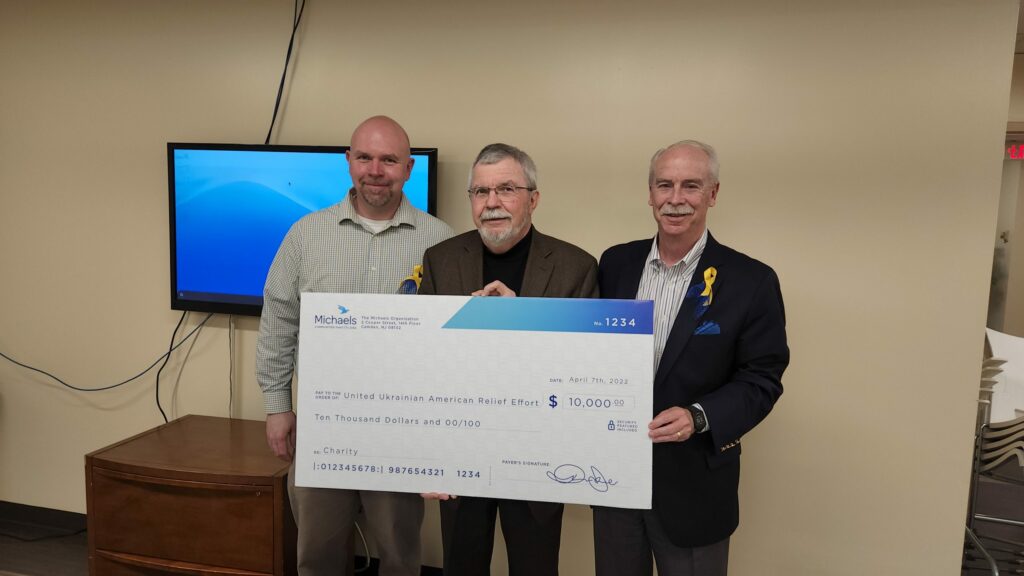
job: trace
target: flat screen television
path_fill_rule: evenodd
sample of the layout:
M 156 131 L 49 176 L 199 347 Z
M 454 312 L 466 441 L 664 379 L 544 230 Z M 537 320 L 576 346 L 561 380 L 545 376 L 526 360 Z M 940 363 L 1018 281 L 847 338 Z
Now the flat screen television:
M 292 224 L 306 214 L 339 202 L 347 195 L 352 185 L 345 154 L 347 146 L 300 146 L 167 143 L 170 217 L 170 283 L 171 309 L 259 316 L 262 309 L 264 284 L 270 265 L 283 238 Z M 413 148 L 414 168 L 403 190 L 412 204 L 436 216 L 437 148 Z

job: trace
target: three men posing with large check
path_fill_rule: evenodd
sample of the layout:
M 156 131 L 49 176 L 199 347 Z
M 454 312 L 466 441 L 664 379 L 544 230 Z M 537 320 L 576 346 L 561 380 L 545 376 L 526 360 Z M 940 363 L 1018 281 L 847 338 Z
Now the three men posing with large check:
M 769 267 L 718 244 L 706 231 L 706 211 L 717 201 L 718 161 L 712 148 L 688 140 L 659 151 L 651 161 L 649 201 L 659 228 L 657 237 L 608 249 L 598 269 L 593 258 L 577 247 L 539 233 L 530 218 L 540 199 L 531 158 L 515 147 L 499 144 L 486 147 L 473 164 L 469 193 L 476 229 L 428 248 L 410 245 L 400 259 L 425 265 L 420 294 L 581 298 L 603 297 L 647 301 L 646 321 L 629 311 L 599 317 L 586 306 L 527 307 L 531 299 L 513 301 L 517 315 L 556 315 L 535 325 L 577 325 L 567 331 L 621 332 L 622 343 L 642 339 L 655 358 L 625 346 L 604 355 L 615 361 L 617 353 L 639 358 L 640 376 L 606 367 L 589 371 L 531 373 L 529 352 L 517 357 L 523 385 L 479 398 L 457 392 L 434 397 L 427 377 L 418 392 L 408 377 L 388 390 L 339 390 L 317 384 L 324 369 L 303 356 L 297 491 L 350 492 L 323 488 L 300 488 L 316 465 L 340 478 L 338 486 L 363 486 L 372 474 L 410 474 L 410 485 L 445 491 L 451 474 L 511 478 L 506 468 L 523 471 L 514 481 L 537 483 L 539 495 L 551 482 L 606 493 L 629 488 L 625 470 L 620 481 L 593 462 L 541 462 L 523 449 L 524 459 L 504 456 L 492 472 L 428 461 L 418 445 L 447 425 L 458 428 L 451 437 L 491 438 L 500 446 L 505 425 L 509 437 L 538 431 L 531 425 L 563 408 L 581 432 L 579 440 L 568 436 L 537 438 L 535 444 L 566 444 L 629 439 L 646 433 L 654 444 L 652 453 L 626 454 L 607 453 L 652 477 L 652 510 L 594 507 L 598 574 L 651 574 L 652 552 L 660 574 L 726 574 L 729 536 L 736 527 L 740 437 L 768 414 L 782 390 L 780 379 L 789 359 L 778 279 Z M 268 277 L 257 362 L 258 378 L 268 406 L 268 441 L 277 455 L 290 460 L 295 453 L 295 419 L 282 397 L 291 393 L 301 292 L 395 292 L 388 286 L 326 290 L 312 278 L 369 275 L 383 263 L 371 259 L 363 270 L 337 270 L 325 253 L 350 250 L 327 224 L 298 242 L 285 240 Z M 468 496 L 453 498 L 435 491 L 441 502 L 445 574 L 488 574 L 496 515 L 500 516 L 509 554 L 510 574 L 557 574 L 562 508 L 560 503 Z M 353 202 L 400 190 L 410 165 L 407 137 L 394 139 L 397 123 L 380 117 L 368 120 L 353 134 L 353 154 L 358 135 L 380 145 L 353 167 Z M 340 301 L 328 303 L 336 312 L 307 311 L 302 302 L 303 339 L 309 324 L 320 322 L 318 335 L 349 337 L 358 329 L 370 346 L 379 345 L 389 330 L 412 338 L 425 320 L 411 313 L 361 315 Z M 300 574 L 338 574 L 348 545 L 346 527 L 324 525 L 331 515 L 296 503 L 292 494 L 299 531 Z M 419 574 L 419 545 L 401 525 L 418 524 L 423 510 L 408 513 L 374 503 L 370 492 L 357 493 L 378 538 L 388 530 L 407 533 L 381 546 L 381 574 Z M 451 235 L 422 213 L 410 215 L 401 201 L 389 215 L 352 213 L 307 216 L 288 236 L 310 229 L 310 221 L 354 227 L 373 241 L 392 242 L 403 233 L 435 231 L 435 242 Z M 405 431 L 404 455 L 390 452 L 392 445 L 347 445 L 345 436 L 325 443 L 324 434 L 341 436 L 353 426 Z M 444 328 L 458 328 L 458 314 L 493 324 L 496 306 L 465 306 Z M 485 413 L 485 418 L 437 417 L 426 406 L 438 402 L 461 403 L 451 414 Z M 517 356 L 515 347 L 492 351 L 482 337 L 474 356 Z M 602 346 L 604 334 L 580 335 L 570 340 Z M 430 362 L 459 365 L 459 350 Z M 392 463 L 422 455 L 423 467 Z M 629 410 L 656 415 L 649 425 Z M 334 523 L 352 523 L 346 511 Z M 489 368 L 473 366 L 483 380 Z M 355 362 L 361 351 L 345 349 Z M 361 378 L 357 371 L 336 379 Z M 600 419 L 602 437 L 595 430 L 595 418 Z M 375 406 L 389 402 L 384 414 Z

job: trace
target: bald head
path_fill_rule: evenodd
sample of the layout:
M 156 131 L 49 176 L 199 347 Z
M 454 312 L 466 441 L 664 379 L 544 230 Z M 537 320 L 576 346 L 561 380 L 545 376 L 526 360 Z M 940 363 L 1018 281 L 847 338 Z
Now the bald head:
M 353 132 L 347 156 L 355 194 L 352 201 L 356 212 L 362 216 L 377 220 L 388 220 L 392 218 L 400 205 L 403 197 L 403 187 L 408 178 L 413 165 L 413 160 L 410 155 L 410 143 L 407 133 L 397 122 L 387 116 L 374 116 L 362 122 Z
M 375 136 L 386 136 L 398 140 L 404 147 L 405 155 L 409 156 L 410 140 L 408 135 L 401 125 L 391 118 L 383 115 L 378 115 L 367 119 L 358 125 L 351 136 L 351 142 L 354 146 L 358 139 Z

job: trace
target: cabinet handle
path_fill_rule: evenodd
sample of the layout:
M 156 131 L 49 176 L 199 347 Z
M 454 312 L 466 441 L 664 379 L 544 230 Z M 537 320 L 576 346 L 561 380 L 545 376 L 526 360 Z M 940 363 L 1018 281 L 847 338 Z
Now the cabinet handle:
M 197 564 L 186 562 L 154 558 L 130 554 L 112 552 L 103 550 L 96 550 L 97 555 L 113 563 L 157 570 L 162 573 L 195 576 L 269 576 L 265 573 L 223 567 Z
M 121 472 L 100 468 L 93 468 L 93 473 L 99 475 L 131 482 L 164 486 L 173 486 L 194 489 L 249 492 L 255 491 L 257 496 L 262 495 L 262 491 L 272 487 L 254 484 L 249 485 L 241 484 L 230 484 L 190 481 L 156 477 L 145 476 Z

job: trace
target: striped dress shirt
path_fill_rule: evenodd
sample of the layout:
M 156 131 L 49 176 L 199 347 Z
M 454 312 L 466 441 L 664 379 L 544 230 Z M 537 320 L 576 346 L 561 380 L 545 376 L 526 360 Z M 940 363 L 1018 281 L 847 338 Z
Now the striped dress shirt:
M 654 300 L 654 338 L 655 346 L 654 371 L 657 372 L 668 337 L 699 261 L 707 242 L 708 232 L 706 227 L 703 234 L 682 260 L 671 266 L 666 266 L 660 257 L 657 235 L 654 240 L 646 261 L 637 294 L 636 300 Z

